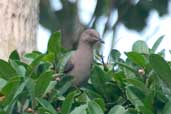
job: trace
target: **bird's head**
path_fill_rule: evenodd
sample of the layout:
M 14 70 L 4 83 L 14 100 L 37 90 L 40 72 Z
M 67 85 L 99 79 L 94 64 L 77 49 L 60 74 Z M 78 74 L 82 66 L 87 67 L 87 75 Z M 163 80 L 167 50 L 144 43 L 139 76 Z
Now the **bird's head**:
M 93 45 L 98 42 L 103 43 L 105 42 L 101 39 L 100 40 L 100 35 L 99 34 L 96 30 L 92 29 L 88 29 L 84 31 L 81 35 L 80 42 L 85 43 L 89 43 L 87 44 Z

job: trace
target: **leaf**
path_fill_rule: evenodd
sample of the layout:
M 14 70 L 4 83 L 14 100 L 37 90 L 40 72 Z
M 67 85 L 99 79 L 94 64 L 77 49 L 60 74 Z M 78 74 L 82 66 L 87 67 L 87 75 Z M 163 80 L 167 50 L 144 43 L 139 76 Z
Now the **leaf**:
M 33 69 L 39 64 L 40 64 L 41 61 L 42 63 L 42 58 L 45 56 L 42 54 L 40 55 L 34 59 L 30 65 Z
M 88 107 L 88 105 L 86 104 L 82 105 L 80 105 L 80 106 L 75 108 L 70 114 L 87 114 L 86 110 Z
M 17 75 L 14 69 L 6 62 L 5 61 L 0 59 L 0 77 L 4 78 L 4 79 L 8 80 L 14 76 L 16 76 Z
M 17 88 L 14 95 L 13 94 L 13 99 L 14 99 L 23 92 L 23 91 L 25 87 L 27 83 L 28 85 L 28 80 L 26 78 Z
M 145 98 L 144 94 L 146 93 L 140 92 L 142 91 L 133 86 L 127 86 L 126 89 L 126 93 L 128 100 L 137 108 L 135 109 L 139 109 L 140 106 L 144 106 L 143 99 Z
M 48 110 L 44 108 L 40 107 L 39 109 L 38 107 L 38 111 L 39 113 L 37 114 L 55 114 L 53 113 L 52 113 Z M 30 114 L 30 113 L 29 112 L 29 114 Z M 56 112 L 56 114 L 57 114 L 57 113 Z
M 42 59 L 43 61 L 52 63 L 52 61 L 53 63 L 55 59 L 54 54 L 55 53 L 50 52 L 52 53 L 49 53 L 45 54 L 43 58 Z
M 51 64 L 49 63 L 43 62 L 39 62 L 41 63 L 37 65 L 36 68 L 33 69 L 35 73 L 37 76 L 37 77 L 41 76 L 39 75 L 50 70 Z
M 146 63 L 146 62 L 143 56 L 140 54 L 136 52 L 130 52 L 125 54 L 128 56 L 128 60 L 129 59 L 138 65 L 142 66 L 140 67 L 145 67 Z
M 139 108 L 142 114 L 154 114 L 151 109 L 147 108 L 143 106 L 140 106 Z
M 121 92 L 121 91 L 119 87 L 118 87 L 116 83 L 112 82 L 112 76 L 109 75 L 105 72 L 99 67 L 98 66 L 94 66 L 91 76 L 90 76 L 92 84 L 95 90 L 99 93 L 107 100 L 107 99 L 109 100 L 110 98 L 111 103 L 114 99 L 115 101 L 119 96 L 120 98 Z M 112 94 L 115 93 L 117 94 Z
M 7 83 L 7 81 L 2 78 L 0 78 L 0 92 L 1 90 Z
M 46 72 L 40 75 L 38 80 L 36 81 L 35 90 L 35 96 L 39 97 L 43 96 L 43 95 L 45 92 L 52 79 L 52 77 L 53 73 L 51 72 Z
M 93 85 L 95 89 L 97 89 L 99 92 L 104 93 L 105 89 L 104 86 L 105 88 L 105 83 L 110 80 L 109 77 L 110 76 L 106 76 L 104 71 L 99 67 L 98 66 L 94 66 L 92 74 L 91 78 L 90 76 Z
M 48 112 L 50 111 L 42 107 L 39 107 L 38 110 L 38 114 L 52 114 L 54 113 Z M 30 114 L 29 112 L 28 114 Z
M 72 82 L 73 78 L 72 76 L 66 76 L 68 75 L 62 77 L 58 77 L 61 78 L 61 79 L 59 83 L 57 83 L 56 88 L 57 89 L 59 90 L 59 94 L 62 95 L 65 93 L 66 93 L 67 90 L 72 86 Z
M 132 84 L 139 89 L 144 92 L 147 92 L 148 90 L 145 86 L 145 84 L 141 81 L 137 79 L 133 79 L 129 78 L 131 79 L 126 79 L 127 82 L 131 84 Z
M 42 53 L 37 51 L 34 51 L 30 53 L 27 53 L 23 56 L 28 59 L 33 60 L 40 56 L 41 54 L 42 56 Z
M 80 94 L 76 99 L 77 102 L 82 103 L 88 103 L 86 102 L 90 100 L 88 95 L 84 92 Z
M 27 80 L 28 80 L 28 84 L 26 86 L 29 94 L 32 100 L 35 98 L 35 80 L 34 80 L 30 77 L 28 77 Z
M 103 111 L 107 110 L 106 109 L 104 99 L 100 98 L 96 98 L 94 101 L 100 106 Z
M 121 54 L 118 50 L 114 49 L 112 49 L 110 53 L 111 56 L 114 61 L 118 61 L 121 55 Z
M 0 114 L 5 114 L 5 112 L 4 111 L 0 109 Z
M 128 65 L 124 63 L 120 62 L 116 62 L 117 64 L 125 68 L 134 73 L 138 73 L 137 72 L 135 69 Z
M 139 40 L 137 41 L 133 44 L 132 51 L 139 53 L 148 54 L 149 54 L 149 49 L 146 43 L 147 42 L 141 41 L 143 40 Z
M 10 54 L 9 59 L 14 60 L 20 60 L 19 53 L 18 54 L 17 50 L 15 50 Z
M 93 90 L 88 88 L 80 88 L 85 92 L 86 92 L 89 97 L 92 98 L 102 98 L 102 96 L 100 94 Z
M 156 54 L 151 54 L 150 57 L 150 63 L 155 72 L 159 75 L 159 76 L 166 84 L 167 85 L 170 87 L 171 87 L 171 82 L 170 84 L 171 80 L 171 71 L 169 66 L 167 62 L 160 56 Z
M 163 35 L 159 37 L 152 47 L 152 49 L 151 49 L 153 53 L 156 52 L 157 49 L 164 37 L 164 35 Z
M 165 105 L 162 111 L 162 114 L 170 114 L 171 110 L 171 101 L 169 100 Z
M 47 101 L 41 98 L 36 98 L 36 99 L 43 108 L 48 111 L 52 113 L 53 114 L 57 114 L 57 113 L 53 106 Z
M 111 108 L 108 114 L 125 114 L 126 112 L 125 108 L 123 106 L 119 105 L 115 105 L 115 106 Z
M 51 36 L 48 43 L 48 53 L 51 52 L 55 54 L 56 57 L 61 51 L 61 33 L 59 32 L 54 32 Z
M 79 92 L 77 91 L 72 91 L 74 92 L 70 92 L 67 96 L 65 100 L 62 105 L 61 114 L 69 114 L 70 111 L 72 106 L 73 101 L 75 96 L 79 94 Z
M 100 106 L 94 101 L 90 101 L 89 103 L 88 101 L 88 113 L 91 114 L 104 114 L 104 113 Z
M 21 78 L 19 77 L 13 77 L 13 78 L 9 80 L 5 86 L 3 87 L 1 91 L 4 96 L 5 96 L 5 99 L 3 103 L 5 105 L 9 104 L 8 105 L 9 107 L 10 105 L 9 106 L 10 103 L 13 102 L 14 97 L 16 97 L 15 95 L 17 92 L 17 90 L 20 84 L 21 80 Z
M 9 60 L 10 65 L 14 68 L 12 69 L 15 69 L 16 72 L 19 76 L 24 77 L 25 77 L 26 71 L 25 67 L 23 65 L 17 64 L 18 63 L 14 60 Z
M 134 108 L 128 108 L 126 113 L 124 114 L 141 114 Z

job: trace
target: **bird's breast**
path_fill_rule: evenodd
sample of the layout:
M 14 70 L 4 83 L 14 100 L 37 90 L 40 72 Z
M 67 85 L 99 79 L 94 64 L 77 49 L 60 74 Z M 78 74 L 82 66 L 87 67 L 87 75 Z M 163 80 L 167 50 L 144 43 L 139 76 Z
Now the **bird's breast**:
M 80 85 L 80 83 L 86 82 L 88 79 L 90 72 L 91 66 L 93 59 L 93 55 L 92 51 L 91 51 L 82 50 L 78 51 L 74 54 L 72 61 L 73 59 L 73 63 L 75 63 L 74 66 L 74 68 L 71 72 L 71 73 L 74 77 L 75 78 L 75 82 L 79 84 L 77 85 Z
M 93 54 L 90 52 L 89 52 L 83 51 L 85 52 L 80 52 L 79 54 L 79 52 L 74 55 L 78 57 L 73 57 L 75 58 L 74 63 L 76 63 L 75 66 L 77 70 L 83 73 L 85 73 L 90 70 L 93 59 Z

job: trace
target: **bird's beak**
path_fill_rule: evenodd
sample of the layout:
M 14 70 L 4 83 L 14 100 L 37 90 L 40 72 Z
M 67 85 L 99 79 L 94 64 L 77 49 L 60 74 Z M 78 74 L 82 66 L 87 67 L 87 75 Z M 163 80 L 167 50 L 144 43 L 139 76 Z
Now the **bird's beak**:
M 100 43 L 105 43 L 100 37 L 99 40 Z

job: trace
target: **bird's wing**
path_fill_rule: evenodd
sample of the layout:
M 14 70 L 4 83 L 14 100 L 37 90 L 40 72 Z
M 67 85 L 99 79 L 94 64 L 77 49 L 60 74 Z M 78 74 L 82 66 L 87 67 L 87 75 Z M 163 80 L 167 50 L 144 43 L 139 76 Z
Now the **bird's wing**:
M 69 60 L 64 67 L 64 73 L 67 73 L 71 71 L 74 67 L 74 65 L 71 60 Z

